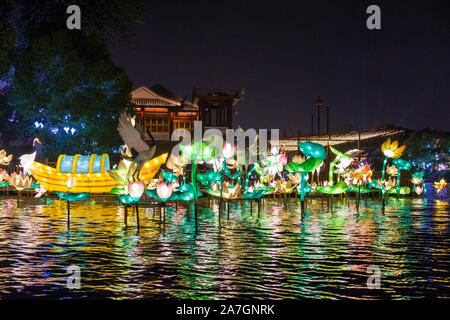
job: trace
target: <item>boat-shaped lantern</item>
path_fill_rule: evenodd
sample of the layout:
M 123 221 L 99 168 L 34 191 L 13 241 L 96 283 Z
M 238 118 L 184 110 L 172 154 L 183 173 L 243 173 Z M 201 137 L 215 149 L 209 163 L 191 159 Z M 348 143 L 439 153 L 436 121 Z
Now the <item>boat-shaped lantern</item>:
M 31 172 L 36 181 L 48 191 L 69 192 L 69 189 L 66 183 L 67 179 L 74 179 L 75 183 L 70 189 L 71 193 L 81 193 L 85 192 L 92 193 L 108 193 L 114 188 L 119 186 L 119 182 L 113 179 L 108 173 L 110 166 L 109 158 L 108 154 L 96 155 L 97 154 L 85 155 L 75 154 L 77 155 L 60 155 L 58 158 L 56 168 L 51 167 L 38 162 L 34 162 L 30 169 Z M 145 164 L 140 172 L 139 179 L 145 183 L 149 183 L 154 177 L 161 165 L 165 163 L 168 155 L 165 153 L 161 155 L 145 163 Z

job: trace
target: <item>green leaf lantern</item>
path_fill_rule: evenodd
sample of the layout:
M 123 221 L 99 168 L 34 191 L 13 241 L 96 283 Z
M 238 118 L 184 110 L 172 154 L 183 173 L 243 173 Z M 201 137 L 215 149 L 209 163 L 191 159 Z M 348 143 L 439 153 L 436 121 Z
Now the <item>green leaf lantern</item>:
M 197 186 L 196 185 L 196 173 L 197 165 L 198 161 L 206 161 L 211 160 L 218 157 L 220 153 L 218 149 L 210 145 L 202 140 L 198 140 L 188 145 L 181 145 L 180 148 L 182 154 L 192 161 L 191 179 L 193 186 Z M 197 202 L 198 200 L 198 195 L 197 188 L 195 187 L 193 189 L 194 201 Z
M 326 160 L 326 151 L 324 147 L 320 144 L 315 143 L 311 142 L 298 142 L 298 145 L 301 151 L 306 157 L 307 158 L 318 158 L 322 160 Z
M 341 181 L 335 185 L 329 186 L 331 185 L 319 187 L 316 190 L 321 193 L 332 195 L 334 194 L 338 194 L 345 193 L 349 188 L 347 184 L 345 182 Z
M 397 187 L 396 186 L 397 195 L 401 194 L 405 194 L 403 193 L 401 193 L 400 186 L 401 171 L 404 170 L 410 171 L 408 170 L 410 170 L 412 166 L 411 163 L 405 160 L 398 158 L 394 158 L 392 161 L 394 165 L 398 168 Z

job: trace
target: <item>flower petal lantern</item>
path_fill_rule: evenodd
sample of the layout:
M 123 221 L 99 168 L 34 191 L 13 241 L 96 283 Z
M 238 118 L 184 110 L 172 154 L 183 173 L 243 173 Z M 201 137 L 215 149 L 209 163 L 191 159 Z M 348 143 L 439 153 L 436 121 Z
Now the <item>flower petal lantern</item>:
M 406 145 L 401 145 L 403 146 L 398 147 L 398 141 L 393 141 L 391 144 L 391 139 L 389 138 L 381 145 L 381 150 L 385 156 L 382 169 L 382 201 L 383 201 L 385 193 L 384 182 L 385 170 L 388 159 L 389 158 L 400 158 L 402 154 L 406 147 Z
M 234 146 L 228 142 L 225 142 L 222 152 L 222 156 L 227 159 L 229 159 L 233 157 L 235 153 L 236 149 L 236 146 Z
M 140 198 L 142 195 L 144 191 L 145 187 L 144 183 L 142 181 L 139 181 L 135 182 L 129 183 L 128 188 L 129 195 L 134 198 Z
M 381 149 L 384 155 L 389 158 L 400 158 L 402 154 L 406 147 L 406 145 L 401 145 L 403 146 L 398 147 L 398 141 L 396 140 L 391 143 L 391 139 L 389 138 L 382 144 Z
M 424 189 L 425 188 L 421 185 L 417 185 L 414 189 L 414 191 L 415 191 L 417 195 L 421 195 L 423 193 Z
M 13 172 L 9 178 L 9 184 L 13 186 L 16 190 L 21 191 L 26 188 L 28 188 L 32 185 L 33 181 L 33 179 L 27 175 L 23 175 L 22 173 L 17 174 L 16 172 Z
M 3 148 L 1 151 L 0 149 L 0 165 L 4 165 L 5 166 L 9 165 L 10 161 L 12 160 L 13 156 L 11 153 L 9 156 Z
M 157 190 L 157 194 L 162 201 L 165 201 L 171 196 L 173 191 L 173 187 L 172 183 L 168 183 L 167 185 L 164 181 L 162 181 L 158 183 L 156 190 Z

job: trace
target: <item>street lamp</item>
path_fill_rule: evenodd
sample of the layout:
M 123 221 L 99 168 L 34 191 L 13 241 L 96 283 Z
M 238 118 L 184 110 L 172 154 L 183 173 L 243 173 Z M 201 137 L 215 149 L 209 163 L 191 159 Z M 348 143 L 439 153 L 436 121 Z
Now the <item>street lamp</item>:
M 320 108 L 323 104 L 323 99 L 322 101 L 318 95 L 315 105 L 317 106 L 318 116 L 318 135 L 320 135 Z

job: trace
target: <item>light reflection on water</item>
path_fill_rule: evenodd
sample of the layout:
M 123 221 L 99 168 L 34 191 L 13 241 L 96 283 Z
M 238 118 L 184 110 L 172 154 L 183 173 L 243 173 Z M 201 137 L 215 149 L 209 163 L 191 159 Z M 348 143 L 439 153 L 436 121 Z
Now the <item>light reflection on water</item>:
M 447 201 L 413 198 L 401 199 L 391 198 L 384 214 L 377 198 L 362 201 L 359 214 L 355 209 L 354 201 L 334 200 L 332 210 L 326 200 L 314 199 L 308 204 L 307 211 L 302 218 L 298 203 L 290 200 L 286 211 L 282 201 L 266 201 L 259 216 L 255 204 L 252 213 L 248 202 L 232 204 L 229 217 L 225 208 L 219 220 L 217 203 L 211 202 L 211 207 L 199 210 L 198 232 L 195 233 L 194 215 L 180 205 L 177 210 L 171 205 L 167 206 L 165 223 L 160 222 L 160 211 L 149 208 L 140 208 L 140 230 L 136 226 L 136 217 L 129 208 L 128 228 L 124 228 L 123 210 L 113 198 L 97 197 L 86 202 L 72 204 L 70 230 L 67 226 L 66 203 L 58 200 L 21 200 L 21 207 L 17 208 L 15 199 L 0 199 L 0 297 L 4 299 L 37 297 L 58 298 L 179 298 L 206 299 L 235 298 L 310 298 L 403 299 L 419 297 L 448 297 L 449 281 L 449 205 Z M 73 290 L 66 289 L 66 267 L 77 264 L 81 269 L 81 288 Z M 366 282 L 369 275 L 366 271 L 371 264 L 381 268 L 381 290 L 367 290 Z M 200 206 L 206 207 L 207 202 L 203 199 Z

